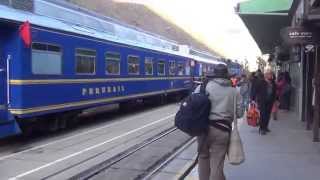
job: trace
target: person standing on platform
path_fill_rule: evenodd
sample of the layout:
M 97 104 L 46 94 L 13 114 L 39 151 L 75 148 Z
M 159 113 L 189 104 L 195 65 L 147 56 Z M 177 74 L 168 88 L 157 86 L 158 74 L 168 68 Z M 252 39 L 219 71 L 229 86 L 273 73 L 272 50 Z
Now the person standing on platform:
M 280 95 L 280 104 L 279 108 L 283 110 L 287 110 L 287 112 L 290 108 L 291 90 L 292 92 L 291 78 L 289 74 L 289 72 L 284 72 L 282 82 L 283 80 L 283 86 L 282 91 Z
M 264 76 L 261 72 L 258 75 L 258 79 L 255 92 L 253 95 L 253 100 L 257 102 L 259 110 L 260 110 L 260 127 L 259 132 L 263 135 L 264 135 L 268 132 L 270 132 L 270 130 L 268 127 L 272 109 L 272 107 L 275 101 L 276 95 L 276 90 L 275 83 L 273 79 L 273 75 L 272 71 L 267 71 Z
M 278 76 L 276 83 L 276 99 L 272 109 L 272 116 L 274 120 L 277 120 L 278 118 L 278 111 L 280 102 L 280 98 L 284 88 L 285 83 L 284 78 L 284 74 L 282 73 L 281 72 Z
M 252 72 L 250 76 L 249 83 L 249 98 L 250 98 L 249 100 L 250 102 L 253 101 L 254 96 L 256 92 L 256 88 L 258 79 L 257 76 L 258 73 L 256 72 Z
M 242 117 L 243 113 L 241 103 L 241 98 L 240 93 L 237 92 L 235 88 L 233 88 L 230 80 L 228 70 L 226 65 L 220 64 L 214 67 L 214 73 L 210 76 L 208 76 L 208 82 L 206 87 L 206 91 L 209 95 L 209 99 L 211 102 L 211 107 L 209 119 L 209 129 L 207 135 L 205 135 L 198 137 L 198 144 L 199 160 L 198 164 L 199 172 L 199 180 L 225 180 L 224 171 L 224 162 L 229 143 L 230 138 L 231 126 L 233 120 L 234 112 L 234 100 L 236 100 L 237 106 L 236 110 L 237 118 Z M 200 86 L 194 92 L 200 91 Z
M 242 97 L 242 104 L 244 109 L 247 110 L 249 101 L 249 83 L 246 75 L 244 74 L 243 74 L 241 79 L 238 84 L 238 85 L 240 88 L 240 93 Z

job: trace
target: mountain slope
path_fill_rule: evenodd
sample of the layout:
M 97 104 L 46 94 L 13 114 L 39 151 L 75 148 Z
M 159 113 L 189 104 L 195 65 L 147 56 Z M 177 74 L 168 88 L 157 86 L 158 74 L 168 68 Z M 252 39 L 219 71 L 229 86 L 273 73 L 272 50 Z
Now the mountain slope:
M 96 12 L 120 21 L 121 22 L 137 27 L 146 31 L 154 33 L 172 40 L 176 41 L 180 44 L 186 44 L 203 51 L 207 51 L 217 55 L 213 50 L 210 50 L 207 46 L 193 38 L 187 33 L 178 27 L 171 23 L 167 21 L 153 12 L 143 5 L 133 3 L 119 2 L 111 0 L 65 0 L 67 1 L 88 9 L 92 10 Z

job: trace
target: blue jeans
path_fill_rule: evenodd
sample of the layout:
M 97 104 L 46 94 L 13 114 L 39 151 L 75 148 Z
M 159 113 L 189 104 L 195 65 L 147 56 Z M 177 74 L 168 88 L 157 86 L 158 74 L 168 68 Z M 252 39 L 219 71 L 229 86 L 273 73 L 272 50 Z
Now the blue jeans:
M 249 103 L 249 96 L 245 95 L 246 96 L 242 96 L 242 103 L 243 109 L 247 110 Z

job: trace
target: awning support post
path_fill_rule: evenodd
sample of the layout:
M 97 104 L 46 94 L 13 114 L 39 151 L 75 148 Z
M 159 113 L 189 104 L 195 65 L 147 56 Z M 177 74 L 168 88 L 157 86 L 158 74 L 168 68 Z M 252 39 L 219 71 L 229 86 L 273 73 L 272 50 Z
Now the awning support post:
M 320 121 L 319 117 L 320 103 L 319 99 L 320 87 L 319 65 L 318 52 L 318 47 L 316 47 L 315 52 L 315 70 L 314 74 L 315 82 L 315 104 L 314 111 L 313 128 L 313 141 L 315 142 L 319 142 L 319 127 Z

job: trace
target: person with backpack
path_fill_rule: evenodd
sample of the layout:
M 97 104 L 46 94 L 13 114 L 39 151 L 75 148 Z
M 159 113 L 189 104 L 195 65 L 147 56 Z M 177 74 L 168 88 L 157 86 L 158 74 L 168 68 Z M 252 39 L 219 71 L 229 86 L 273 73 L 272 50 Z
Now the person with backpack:
M 218 64 L 214 69 L 214 73 L 212 75 L 208 75 L 208 81 L 204 89 L 207 94 L 211 104 L 208 121 L 208 132 L 202 135 L 197 138 L 198 144 L 199 159 L 198 160 L 199 176 L 199 180 L 225 180 L 224 170 L 224 162 L 227 151 L 229 144 L 230 137 L 230 133 L 232 129 L 232 124 L 234 113 L 234 102 L 236 102 L 236 112 L 237 118 L 242 117 L 243 111 L 241 101 L 241 96 L 239 92 L 233 87 L 229 77 L 227 66 L 222 64 Z M 195 93 L 200 92 L 201 88 L 202 87 L 198 86 L 195 91 Z

